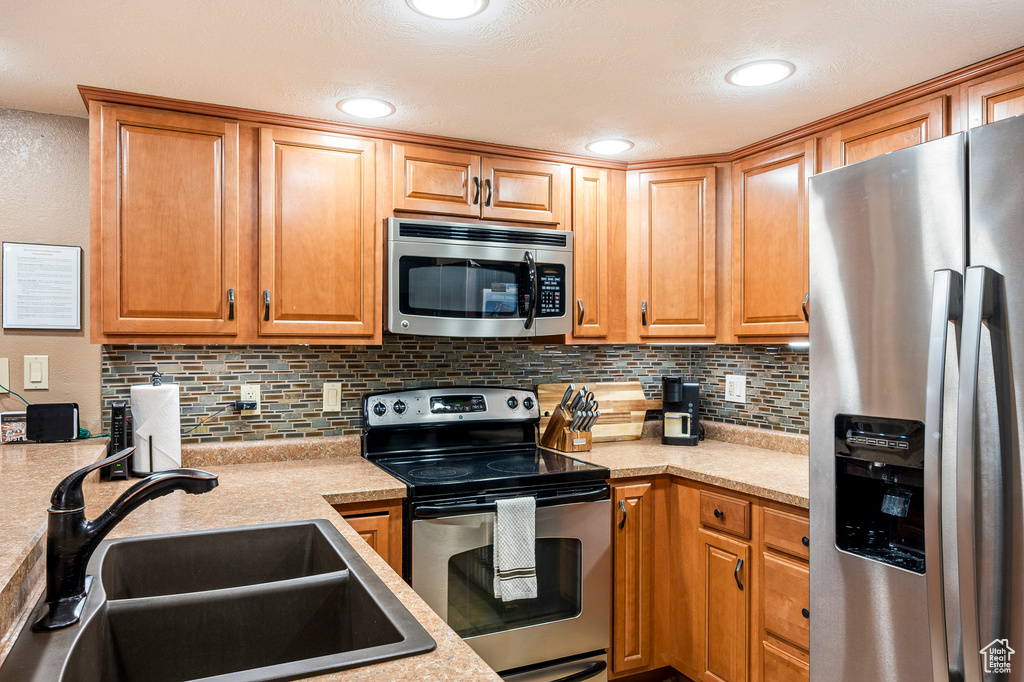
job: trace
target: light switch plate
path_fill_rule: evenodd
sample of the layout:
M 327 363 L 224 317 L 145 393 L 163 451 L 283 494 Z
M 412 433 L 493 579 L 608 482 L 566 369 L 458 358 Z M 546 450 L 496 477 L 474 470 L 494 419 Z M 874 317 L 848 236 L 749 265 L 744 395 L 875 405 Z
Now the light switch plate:
M 9 358 L 0 358 L 0 386 L 10 388 L 9 378 L 10 380 L 9 369 Z M 9 392 L 3 388 L 0 388 L 0 394 L 6 394 Z
M 252 410 L 243 410 L 239 413 L 244 416 L 255 416 L 261 414 L 260 384 L 243 384 L 241 388 L 241 401 L 254 401 L 256 404 L 256 409 Z
M 27 390 L 33 390 L 48 389 L 48 355 L 26 355 L 24 358 L 24 388 Z
M 746 379 L 744 375 L 726 375 L 725 398 L 726 401 L 740 403 L 746 403 Z
M 341 404 L 342 382 L 324 382 L 323 387 L 323 412 L 341 412 Z

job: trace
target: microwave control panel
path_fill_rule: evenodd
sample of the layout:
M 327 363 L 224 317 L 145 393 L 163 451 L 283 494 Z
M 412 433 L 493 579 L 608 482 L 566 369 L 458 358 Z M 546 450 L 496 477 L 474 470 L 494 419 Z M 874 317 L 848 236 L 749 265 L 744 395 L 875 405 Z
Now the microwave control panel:
M 561 265 L 541 264 L 537 268 L 539 299 L 538 317 L 560 317 L 565 315 L 566 283 L 565 267 Z

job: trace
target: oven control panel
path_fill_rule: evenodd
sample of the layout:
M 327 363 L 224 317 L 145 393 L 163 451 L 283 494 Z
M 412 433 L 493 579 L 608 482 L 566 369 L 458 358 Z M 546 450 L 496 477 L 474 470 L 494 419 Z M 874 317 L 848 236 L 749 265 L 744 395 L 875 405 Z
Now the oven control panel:
M 468 421 L 521 421 L 538 420 L 540 415 L 536 395 L 533 391 L 514 388 L 490 387 L 436 387 L 366 395 L 363 400 L 364 426 L 371 428 L 382 426 L 436 425 L 447 423 L 464 423 Z

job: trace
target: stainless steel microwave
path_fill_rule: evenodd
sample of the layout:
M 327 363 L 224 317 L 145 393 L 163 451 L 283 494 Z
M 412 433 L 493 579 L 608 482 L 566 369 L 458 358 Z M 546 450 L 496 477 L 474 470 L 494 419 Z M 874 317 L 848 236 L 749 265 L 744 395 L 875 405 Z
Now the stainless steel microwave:
M 391 218 L 387 220 L 388 238 L 388 329 L 392 333 L 452 337 L 527 337 L 568 334 L 572 332 L 571 310 L 573 249 L 571 232 L 547 228 L 528 228 Z

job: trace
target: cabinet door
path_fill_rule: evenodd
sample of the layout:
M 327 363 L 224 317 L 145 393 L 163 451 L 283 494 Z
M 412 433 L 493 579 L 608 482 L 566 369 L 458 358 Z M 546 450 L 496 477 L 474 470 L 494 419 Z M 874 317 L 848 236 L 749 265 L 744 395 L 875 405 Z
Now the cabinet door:
M 714 336 L 715 330 L 716 215 L 715 167 L 703 167 L 640 173 L 639 234 L 633 242 L 639 247 L 639 337 L 644 338 L 694 338 Z
M 375 145 L 373 141 L 293 129 L 266 127 L 260 129 L 260 216 L 259 303 L 261 335 L 284 334 L 298 336 L 372 336 L 376 327 L 375 290 L 377 280 L 375 194 Z
M 847 124 L 834 131 L 832 137 L 832 169 L 844 166 L 941 137 L 945 134 L 944 118 L 946 97 L 942 95 L 891 111 Z
M 617 672 L 646 667 L 651 663 L 652 627 L 652 607 L 653 515 L 654 495 L 652 482 L 643 482 L 615 486 L 613 490 L 613 536 L 614 570 L 612 654 L 613 671 Z
M 471 217 L 479 217 L 483 189 L 480 174 L 480 156 L 471 154 L 428 147 L 407 146 L 395 144 L 393 148 L 394 180 L 394 207 L 396 211 L 422 212 Z
M 808 259 L 807 178 L 814 168 L 815 143 L 813 139 L 747 158 L 733 165 L 733 285 L 734 331 L 737 336 L 800 336 L 809 333 L 801 305 L 808 290 Z
M 573 289 L 576 299 L 572 313 L 574 318 L 573 337 L 606 337 L 609 330 L 609 254 L 608 171 L 578 167 L 573 169 L 572 221 L 573 243 Z M 617 286 L 625 286 L 625 282 L 617 282 Z
M 370 547 L 398 573 L 402 575 L 402 500 L 376 501 L 335 505 L 333 507 Z
M 748 679 L 748 668 L 750 620 L 750 546 L 701 529 L 699 533 L 701 552 L 701 581 L 703 588 L 704 627 L 702 641 L 703 655 L 703 679 L 726 682 L 740 682 Z
M 366 516 L 345 517 L 347 522 L 376 553 L 390 563 L 388 551 L 390 545 L 389 530 L 389 520 L 386 513 Z
M 98 183 L 94 184 L 94 203 L 99 209 L 93 220 L 93 248 L 100 250 L 100 287 L 103 334 L 236 335 L 237 317 L 230 299 L 238 297 L 238 209 L 239 197 L 238 124 L 222 120 L 128 108 L 102 107 L 99 139 L 94 139 L 93 159 L 99 158 Z
M 560 164 L 532 160 L 485 156 L 481 158 L 481 178 L 483 183 L 481 216 L 486 219 L 558 223 L 564 220 L 562 201 L 563 185 L 566 180 L 566 167 Z
M 1024 114 L 1024 71 L 1019 71 L 971 85 L 967 89 L 967 96 L 969 116 L 969 127 L 975 127 L 1018 115 Z

